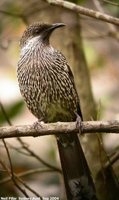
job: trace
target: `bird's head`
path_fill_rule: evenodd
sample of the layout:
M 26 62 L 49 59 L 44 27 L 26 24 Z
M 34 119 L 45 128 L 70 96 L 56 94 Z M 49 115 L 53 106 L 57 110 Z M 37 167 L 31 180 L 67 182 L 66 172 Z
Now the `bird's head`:
M 44 42 L 48 43 L 49 42 L 49 38 L 54 29 L 61 27 L 66 25 L 64 23 L 60 23 L 48 24 L 42 23 L 36 22 L 38 23 L 33 23 L 32 25 L 28 26 L 26 30 L 24 32 L 21 38 L 20 43 L 21 48 L 25 46 L 26 43 L 27 45 L 27 42 L 33 38 L 38 37 Z

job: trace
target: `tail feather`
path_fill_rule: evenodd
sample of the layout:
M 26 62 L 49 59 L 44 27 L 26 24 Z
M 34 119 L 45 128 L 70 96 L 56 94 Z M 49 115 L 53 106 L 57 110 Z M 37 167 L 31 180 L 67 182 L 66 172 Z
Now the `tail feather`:
M 96 200 L 95 189 L 94 185 L 89 168 L 88 166 L 79 140 L 77 134 L 71 134 L 70 137 L 68 135 L 64 136 L 59 135 L 57 138 L 57 142 L 60 156 L 62 168 L 64 179 L 65 186 L 67 191 L 67 199 L 70 200 Z

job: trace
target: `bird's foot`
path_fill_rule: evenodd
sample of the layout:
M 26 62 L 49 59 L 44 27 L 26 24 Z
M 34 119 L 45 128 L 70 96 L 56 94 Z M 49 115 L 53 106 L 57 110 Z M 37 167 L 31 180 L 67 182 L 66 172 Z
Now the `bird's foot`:
M 33 123 L 33 128 L 37 131 L 43 127 L 41 126 L 45 123 L 39 119 L 37 121 Z
M 83 129 L 81 117 L 76 113 L 76 128 L 78 128 L 79 132 L 79 134 L 82 134 L 82 127 Z

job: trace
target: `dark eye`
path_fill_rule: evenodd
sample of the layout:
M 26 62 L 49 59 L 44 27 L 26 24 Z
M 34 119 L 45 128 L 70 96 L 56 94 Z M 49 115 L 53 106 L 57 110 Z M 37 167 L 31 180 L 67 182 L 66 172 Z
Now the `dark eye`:
M 39 34 L 40 32 L 39 28 L 38 30 L 37 28 L 35 31 L 36 34 Z

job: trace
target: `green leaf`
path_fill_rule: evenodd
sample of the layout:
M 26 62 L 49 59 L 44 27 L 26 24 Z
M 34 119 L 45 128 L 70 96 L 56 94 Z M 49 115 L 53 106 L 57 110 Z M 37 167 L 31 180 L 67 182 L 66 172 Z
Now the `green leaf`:
M 4 107 L 5 111 L 6 114 L 9 119 L 10 120 L 18 115 L 19 115 L 22 110 L 24 103 L 21 99 L 20 101 L 18 101 L 15 103 L 6 107 Z M 8 120 L 6 118 L 5 115 L 1 109 L 0 110 L 0 124 L 2 124 Z

